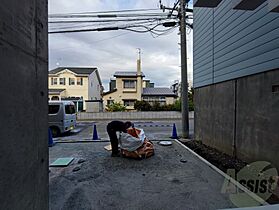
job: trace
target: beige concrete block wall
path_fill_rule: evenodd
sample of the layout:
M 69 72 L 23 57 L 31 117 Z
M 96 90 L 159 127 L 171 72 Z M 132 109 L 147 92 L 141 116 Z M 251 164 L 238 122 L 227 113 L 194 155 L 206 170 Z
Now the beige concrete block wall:
M 171 111 L 163 111 L 161 112 L 114 112 L 94 113 L 78 113 L 78 120 L 113 120 L 117 119 L 136 120 L 145 120 L 150 119 L 154 120 L 167 119 L 181 119 L 181 112 Z M 194 118 L 194 114 L 193 112 L 189 112 L 189 118 L 192 119 Z

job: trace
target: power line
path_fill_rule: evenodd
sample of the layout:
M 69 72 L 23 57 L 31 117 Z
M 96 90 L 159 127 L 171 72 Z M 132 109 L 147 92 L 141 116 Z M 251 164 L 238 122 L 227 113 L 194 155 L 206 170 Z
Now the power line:
M 145 18 L 129 19 L 109 19 L 93 20 L 73 20 L 67 21 L 69 20 L 55 21 L 49 21 L 48 23 L 52 24 L 65 23 L 90 23 L 94 22 L 98 23 L 107 22 L 120 22 L 124 21 L 127 22 L 134 21 L 151 20 L 165 20 L 169 18 L 165 17 L 166 18 L 159 17 L 155 17 L 153 18 Z
M 86 32 L 97 31 L 103 31 L 120 30 L 128 30 L 130 31 L 142 33 L 149 32 L 156 29 L 158 26 L 162 26 L 163 23 L 161 22 L 154 25 L 154 23 L 150 23 L 146 25 L 136 25 L 118 26 L 102 27 L 96 28 L 78 29 L 65 30 L 51 31 L 50 30 L 49 34 L 66 33 Z M 163 30 L 158 30 L 157 28 L 157 32 L 165 32 L 169 29 Z M 137 30 L 132 28 L 144 28 L 144 30 Z
M 114 11 L 92 12 L 73 13 L 63 14 L 53 14 L 49 16 L 49 34 L 66 33 L 88 32 L 95 31 L 127 30 L 133 32 L 144 33 L 149 32 L 153 35 L 159 36 L 168 33 L 173 30 L 169 29 L 157 29 L 157 27 L 162 26 L 175 28 L 175 21 L 178 17 L 177 15 L 173 15 L 173 10 L 170 14 L 166 14 L 161 12 L 154 13 L 149 11 L 161 11 L 157 9 L 139 9 L 137 10 L 124 10 Z M 174 20 L 174 24 L 166 24 L 170 19 Z M 175 3 L 174 8 L 176 7 L 177 3 Z
M 145 11 L 160 11 L 160 9 L 129 9 L 127 10 L 119 10 L 103 11 L 91 11 L 87 12 L 73 13 L 64 13 L 61 15 L 69 15 L 84 14 L 89 14 L 104 13 L 119 13 L 130 12 Z M 59 13 L 57 14 L 51 14 L 48 16 L 58 16 L 62 14 L 60 13 L 59 15 Z
M 56 19 L 61 18 L 93 18 L 91 17 L 100 18 L 110 18 L 127 17 L 167 17 L 167 15 L 163 13 L 146 13 L 128 14 L 117 14 L 113 13 L 114 14 L 83 14 L 71 15 L 73 14 L 65 15 L 49 15 L 49 19 L 56 18 Z

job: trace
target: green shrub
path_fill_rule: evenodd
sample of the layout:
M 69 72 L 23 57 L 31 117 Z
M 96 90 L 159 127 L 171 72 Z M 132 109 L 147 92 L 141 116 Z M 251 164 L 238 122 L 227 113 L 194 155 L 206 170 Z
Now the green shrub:
M 159 102 L 156 102 L 152 105 L 145 101 L 136 101 L 134 107 L 137 111 L 181 111 L 181 97 L 174 102 L 174 104 L 162 105 L 161 106 Z M 193 102 L 194 94 L 194 90 L 192 87 L 191 89 L 188 93 L 188 107 L 189 111 L 194 111 L 194 100 Z
M 159 102 L 155 102 L 151 108 L 151 111 L 162 111 L 161 106 Z
M 151 106 L 148 102 L 144 101 L 136 101 L 134 105 L 134 108 L 139 111 L 149 111 L 151 110 Z
M 178 101 L 177 99 L 173 105 L 173 110 L 176 111 L 181 111 L 181 100 L 179 97 Z
M 126 111 L 126 107 L 120 103 L 118 102 L 114 102 L 108 105 L 107 106 L 106 110 L 109 112 L 122 112 Z

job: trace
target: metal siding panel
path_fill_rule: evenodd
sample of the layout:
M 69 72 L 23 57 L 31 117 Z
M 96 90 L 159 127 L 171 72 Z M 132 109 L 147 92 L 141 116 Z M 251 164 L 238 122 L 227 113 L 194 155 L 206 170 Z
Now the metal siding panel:
M 212 66 L 213 65 L 209 66 L 210 65 L 206 66 L 202 69 L 204 70 L 201 70 L 198 72 L 194 74 L 194 76 L 195 78 L 200 77 L 211 74 L 212 77 Z
M 236 71 L 240 71 L 244 72 L 242 74 L 238 74 L 239 78 L 241 76 L 248 75 L 249 71 L 249 70 L 258 69 L 260 65 L 261 67 L 261 71 L 264 71 L 273 69 L 278 68 L 279 64 L 278 62 L 273 61 L 279 58 L 279 48 L 273 50 L 243 61 L 241 62 L 236 63 L 225 68 L 220 71 L 214 72 L 214 81 L 218 82 L 217 81 L 218 77 L 223 76 L 227 79 L 226 80 L 235 78 L 236 77 L 231 77 Z
M 228 53 L 233 51 L 236 49 L 241 48 L 246 45 L 250 42 L 254 42 L 255 40 L 260 38 L 264 36 L 266 40 L 267 41 L 271 40 L 277 37 L 276 34 L 267 36 L 264 35 L 271 33 L 275 30 L 279 28 L 279 15 L 277 18 L 270 21 L 266 24 L 260 27 L 253 27 L 254 32 L 253 30 L 252 33 L 250 29 L 244 30 L 240 33 L 240 35 L 228 41 L 231 41 L 225 44 L 221 47 L 215 47 L 215 55 L 216 59 L 217 59 Z
M 212 83 L 213 77 L 213 65 L 212 61 L 213 57 L 212 50 L 213 52 L 213 29 L 212 24 L 213 18 L 213 14 L 211 9 L 198 9 L 202 15 L 197 18 L 195 23 L 194 32 L 193 38 L 194 38 L 194 52 L 193 51 L 194 59 L 194 72 L 193 76 L 194 80 L 194 86 L 203 86 Z M 195 14 L 194 15 L 196 18 Z
M 237 78 L 246 76 L 254 74 L 261 73 L 266 71 L 269 70 L 273 70 L 274 68 L 274 66 L 279 66 L 279 58 L 275 59 L 270 61 L 271 60 L 269 60 L 263 63 L 259 64 L 255 66 L 250 66 L 250 67 L 243 70 L 231 72 L 231 73 L 220 76 L 218 76 L 215 80 L 216 84 L 218 82 L 222 82 L 227 80 L 231 80 L 233 78 Z M 263 70 L 263 69 L 267 69 L 264 71 Z
M 194 81 L 193 85 L 194 87 L 195 88 L 205 86 L 212 84 L 212 81 L 210 80 L 205 80 L 203 81 Z
M 229 10 L 223 18 L 221 22 L 219 19 L 219 21 L 215 18 L 214 18 L 215 20 L 214 29 L 216 33 L 216 39 L 218 39 L 228 32 L 225 31 L 229 31 L 233 30 L 240 24 L 250 16 L 251 15 L 242 11 L 233 11 Z M 231 21 L 234 20 L 233 22 Z M 225 30 L 226 29 L 228 30 Z
M 223 1 L 218 7 L 214 9 L 214 14 L 215 24 L 218 24 L 220 22 L 224 22 L 224 17 L 227 16 L 228 12 L 234 12 L 231 9 L 231 5 L 230 1 Z
M 220 44 L 220 40 L 216 40 L 215 43 L 215 52 L 217 53 L 222 50 L 232 45 L 236 47 L 242 46 L 241 45 L 253 40 L 258 37 L 261 36 L 278 27 L 278 21 L 277 23 L 275 22 L 279 20 L 279 16 L 273 17 L 267 15 L 263 17 L 253 24 L 247 25 L 241 30 L 236 34 L 232 35 L 234 36 L 226 37 L 228 38 L 221 43 Z M 224 52 L 220 53 L 223 54 Z
M 268 52 L 273 50 L 277 48 L 279 48 L 279 28 L 277 28 L 277 29 L 250 42 L 224 55 L 219 57 L 214 60 L 214 70 L 215 72 L 219 71 L 219 70 L 240 62 L 257 56 Z
M 213 46 L 213 36 L 209 35 L 208 34 L 209 39 L 205 46 L 199 47 L 195 46 L 195 50 L 196 49 L 198 50 L 194 51 L 194 54 L 196 57 L 197 58 L 206 56 L 206 53 L 210 52 L 211 50 L 212 52 Z
M 201 39 L 202 41 L 204 34 L 208 34 L 207 30 L 213 30 L 212 25 L 213 18 L 212 17 L 212 10 L 210 11 L 206 14 L 205 14 L 203 19 L 198 22 L 200 24 L 194 24 L 194 29 L 196 33 L 196 37 L 194 38 Z M 198 23 L 196 22 L 195 22 L 193 23 Z
M 211 63 L 212 66 L 212 60 L 213 62 L 212 58 L 212 54 L 211 56 L 205 57 L 204 60 L 203 60 L 198 63 L 196 63 L 196 69 L 197 69 L 203 66 L 209 64 L 207 63 Z
M 253 12 L 245 11 L 236 11 L 230 19 L 226 21 L 218 22 L 215 25 L 216 36 L 216 40 L 219 40 L 222 44 L 223 40 L 223 39 L 227 39 L 237 34 L 247 27 L 248 26 L 255 23 L 256 22 L 260 19 L 267 14 L 266 7 L 263 5 Z
M 262 72 L 273 69 L 278 68 L 279 64 L 279 17 L 278 13 L 268 13 L 267 2 L 266 2 L 253 11 L 236 11 L 231 9 L 231 0 L 224 0 L 216 9 L 199 9 L 198 17 L 194 21 L 194 87 L 199 87 L 211 84 L 214 82 L 219 82 Z M 213 19 L 214 23 L 210 24 Z
M 195 8 L 194 6 L 193 11 L 194 12 L 193 15 L 195 20 L 199 22 L 200 22 L 200 19 L 204 18 L 206 12 L 207 14 L 208 10 L 207 8 Z

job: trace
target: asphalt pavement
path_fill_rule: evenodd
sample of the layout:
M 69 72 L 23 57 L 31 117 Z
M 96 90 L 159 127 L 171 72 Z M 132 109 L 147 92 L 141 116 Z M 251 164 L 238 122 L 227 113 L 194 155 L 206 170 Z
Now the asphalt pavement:
M 78 122 L 77 128 L 72 132 L 55 139 L 57 143 L 52 147 L 49 148 L 49 162 L 50 164 L 58 158 L 73 157 L 74 159 L 68 166 L 62 167 L 50 167 L 49 178 L 50 195 L 49 205 L 51 210 L 62 209 L 68 210 L 85 209 L 129 209 L 133 210 L 142 209 L 148 210 L 159 209 L 200 209 L 204 210 L 211 209 L 221 209 L 235 207 L 229 199 L 230 195 L 221 192 L 222 186 L 224 182 L 224 177 L 194 155 L 174 140 L 173 145 L 168 147 L 157 144 L 159 140 L 169 140 L 175 123 L 178 135 L 181 135 L 181 120 L 172 121 L 164 120 L 159 121 L 135 121 L 135 127 L 144 129 L 146 135 L 148 139 L 153 140 L 155 147 L 155 156 L 145 160 L 140 161 L 122 158 L 111 158 L 110 151 L 106 151 L 103 147 L 109 144 L 109 140 L 106 130 L 106 126 L 109 121 L 82 122 Z M 92 141 L 93 131 L 93 125 L 97 126 L 98 135 L 102 141 Z M 190 134 L 193 135 L 194 129 L 194 122 L 192 118 L 190 121 Z
M 54 210 L 59 209 L 71 210 L 82 209 L 127 209 L 132 210 L 143 209 L 147 210 L 190 209 L 200 209 L 202 210 L 234 207 L 229 198 L 229 195 L 221 193 L 224 178 L 218 173 L 202 162 L 179 144 L 174 141 L 172 146 L 161 146 L 154 142 L 155 146 L 155 155 L 148 159 L 140 161 L 118 157 L 114 158 L 110 157 L 110 152 L 104 149 L 108 142 L 87 142 L 82 143 L 58 143 L 49 150 L 50 163 L 58 158 L 67 157 L 72 157 L 76 159 L 67 167 L 50 167 L 50 180 L 49 184 L 50 190 L 49 194 L 50 198 L 49 202 L 50 208 Z
M 102 121 L 86 121 L 77 123 L 77 128 L 73 132 L 65 134 L 60 137 L 53 139 L 56 141 L 73 141 L 92 140 L 93 134 L 93 127 L 95 123 L 98 135 L 101 140 L 110 140 L 106 131 L 106 126 L 110 121 L 100 120 Z M 173 125 L 175 124 L 177 131 L 178 136 L 181 135 L 181 120 L 171 120 L 173 121 L 165 120 L 158 121 L 134 121 L 135 127 L 143 129 L 148 139 L 153 140 L 163 139 L 167 139 L 172 136 Z M 193 136 L 194 132 L 194 120 L 190 118 L 189 122 L 189 126 L 190 136 Z

